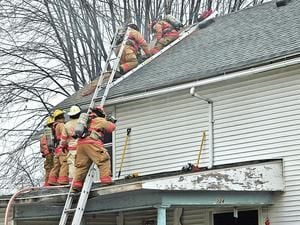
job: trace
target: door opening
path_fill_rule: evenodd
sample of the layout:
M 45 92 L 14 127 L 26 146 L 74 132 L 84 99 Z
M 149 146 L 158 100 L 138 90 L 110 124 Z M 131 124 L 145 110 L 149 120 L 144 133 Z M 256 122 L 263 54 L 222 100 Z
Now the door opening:
M 249 211 L 238 211 L 238 218 L 235 218 L 233 214 L 233 212 L 223 213 L 218 213 L 213 215 L 213 225 L 258 225 L 258 211 L 256 210 L 251 210 Z

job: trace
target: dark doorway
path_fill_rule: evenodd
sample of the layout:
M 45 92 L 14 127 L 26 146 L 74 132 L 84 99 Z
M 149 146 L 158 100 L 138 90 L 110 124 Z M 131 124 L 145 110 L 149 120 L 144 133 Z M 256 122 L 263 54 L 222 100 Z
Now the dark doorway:
M 258 211 L 256 210 L 253 210 L 249 211 L 238 211 L 238 218 L 234 218 L 233 216 L 233 212 L 227 213 L 222 213 L 214 214 L 213 217 L 214 225 L 258 225 Z

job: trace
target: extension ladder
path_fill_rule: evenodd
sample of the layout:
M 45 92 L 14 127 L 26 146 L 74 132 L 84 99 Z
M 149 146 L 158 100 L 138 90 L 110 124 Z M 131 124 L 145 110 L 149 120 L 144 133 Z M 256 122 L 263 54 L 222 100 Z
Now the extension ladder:
M 205 24 L 207 24 L 208 21 L 213 21 L 213 20 L 218 14 L 218 12 L 216 11 L 202 21 L 194 24 L 188 27 L 188 28 L 181 32 L 178 38 L 162 49 L 162 50 L 150 57 L 142 63 L 140 64 L 136 67 L 128 72 L 124 75 L 118 79 L 114 81 L 110 84 L 110 87 L 112 87 L 119 83 L 141 68 L 145 65 L 149 63 L 166 51 L 171 48 L 179 42 L 181 41 L 190 35 L 195 31 L 199 29 L 202 26 L 206 27 Z
M 110 88 L 117 84 L 123 80 L 142 67 L 150 62 L 182 40 L 184 39 L 198 29 L 198 26 L 205 23 L 206 21 L 216 17 L 217 13 L 215 13 L 210 16 L 204 20 L 199 23 L 195 24 L 184 31 L 180 34 L 179 38 L 174 41 L 164 48 L 159 52 L 149 58 L 135 68 L 128 72 L 120 78 L 115 81 L 113 81 L 123 51 L 126 43 L 128 39 L 130 28 L 127 28 L 124 38 L 119 51 L 116 58 L 112 58 L 114 49 L 116 49 L 116 43 L 119 30 L 115 33 L 111 47 L 103 70 L 100 76 L 90 104 L 87 113 L 94 107 L 96 99 L 99 93 L 104 87 L 103 85 L 104 77 L 107 72 L 108 67 L 112 61 L 115 61 L 109 79 L 106 84 L 104 93 L 101 98 L 100 106 L 104 106 Z M 93 163 L 90 168 L 86 177 L 76 208 L 72 208 L 73 202 L 75 196 L 72 192 L 72 182 L 65 204 L 59 224 L 60 225 L 66 225 L 69 215 L 74 213 L 72 225 L 82 225 L 82 219 L 85 208 L 88 198 L 94 179 L 96 171 L 95 163 Z
M 100 91 L 105 87 L 104 95 L 102 97 L 100 105 L 103 107 L 110 88 L 110 84 L 111 84 L 113 80 L 119 64 L 120 59 L 126 43 L 128 39 L 130 28 L 127 29 L 117 56 L 115 57 L 113 53 L 117 46 L 117 38 L 119 34 L 120 28 L 114 35 L 113 41 L 104 67 L 99 78 L 98 82 L 90 103 L 87 113 L 90 113 L 91 109 L 94 107 L 97 96 Z M 74 198 L 77 195 L 72 192 L 73 181 L 68 193 L 64 208 L 60 220 L 59 225 L 66 225 L 68 219 L 71 214 L 74 214 L 72 222 L 72 225 L 78 225 L 82 224 L 82 219 L 88 198 L 94 179 L 96 171 L 96 167 L 94 163 L 93 163 L 90 168 L 85 179 L 83 187 L 76 207 L 71 207 L 73 206 Z M 106 84 L 104 84 L 104 79 L 105 75 L 108 71 L 107 70 L 110 63 L 113 63 L 112 71 Z

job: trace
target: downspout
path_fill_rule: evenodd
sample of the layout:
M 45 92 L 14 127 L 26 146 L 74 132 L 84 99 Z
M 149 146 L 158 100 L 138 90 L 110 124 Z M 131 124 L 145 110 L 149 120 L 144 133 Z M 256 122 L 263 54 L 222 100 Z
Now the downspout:
M 209 106 L 209 163 L 208 167 L 209 169 L 213 167 L 214 161 L 214 125 L 213 108 L 213 102 L 211 101 L 212 102 L 208 102 Z
M 214 157 L 214 131 L 213 133 L 214 128 L 214 124 L 213 109 L 213 102 L 211 99 L 207 98 L 201 96 L 195 92 L 195 87 L 193 87 L 190 89 L 190 93 L 192 96 L 207 102 L 209 106 L 208 111 L 208 120 L 209 124 L 208 124 L 209 142 L 209 162 L 208 167 L 209 169 L 213 167 Z
M 113 131 L 112 136 L 112 156 L 113 160 L 112 161 L 112 179 L 115 180 L 116 178 L 116 173 L 117 169 L 116 164 L 117 166 L 116 153 L 116 131 Z M 113 113 L 112 113 L 115 118 L 116 118 L 116 106 L 114 105 L 113 109 Z

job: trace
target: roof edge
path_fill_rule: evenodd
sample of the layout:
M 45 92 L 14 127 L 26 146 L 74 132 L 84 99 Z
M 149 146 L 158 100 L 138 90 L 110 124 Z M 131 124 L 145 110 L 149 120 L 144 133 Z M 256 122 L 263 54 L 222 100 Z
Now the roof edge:
M 173 92 L 191 88 L 193 87 L 197 87 L 215 83 L 236 78 L 249 76 L 264 72 L 265 72 L 289 66 L 300 64 L 300 57 L 289 59 L 285 59 L 282 61 L 277 62 L 265 65 L 266 64 L 252 68 L 246 69 L 234 72 L 212 77 L 206 79 L 195 81 L 190 82 L 169 87 L 159 89 L 141 93 L 131 95 L 127 96 L 116 97 L 115 99 L 107 99 L 105 106 L 118 104 L 136 100 L 152 97 Z

